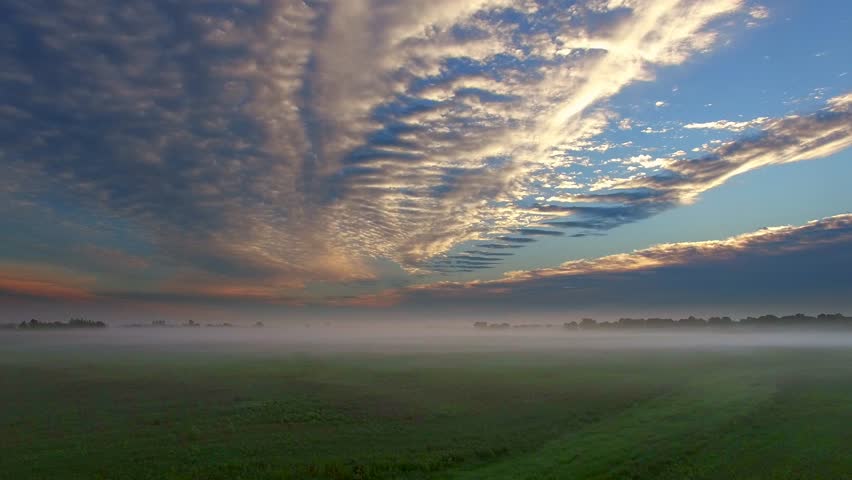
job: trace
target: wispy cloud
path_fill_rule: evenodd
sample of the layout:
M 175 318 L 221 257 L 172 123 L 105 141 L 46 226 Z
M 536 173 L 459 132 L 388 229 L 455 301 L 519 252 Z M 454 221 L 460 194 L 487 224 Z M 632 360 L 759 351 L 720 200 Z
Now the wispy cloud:
M 233 1 L 226 9 L 204 2 L 76 0 L 16 0 L 4 7 L 10 33 L 0 45 L 0 165 L 10 176 L 0 180 L 0 197 L 24 204 L 45 218 L 89 218 L 92 230 L 116 229 L 109 242 L 83 242 L 67 248 L 131 276 L 143 270 L 171 293 L 254 298 L 289 298 L 313 282 L 348 282 L 378 278 L 380 261 L 391 260 L 412 273 L 474 271 L 495 268 L 497 260 L 537 241 L 561 235 L 559 228 L 602 230 L 649 216 L 686 201 L 742 172 L 763 166 L 824 156 L 849 146 L 849 101 L 838 96 L 819 114 L 761 121 L 694 124 L 685 128 L 762 129 L 762 135 L 722 144 L 701 159 L 624 156 L 634 173 L 586 182 L 566 173 L 584 161 L 577 152 L 609 154 L 616 145 L 598 139 L 609 128 L 646 127 L 611 112 L 607 102 L 631 85 L 652 80 L 659 67 L 679 65 L 712 49 L 732 26 L 721 19 L 763 20 L 768 12 L 739 0 L 662 0 L 555 2 L 520 0 L 421 0 Z M 136 251 L 154 252 L 142 260 Z
M 0 304 L 21 299 L 36 299 L 42 301 L 69 301 L 74 302 L 95 300 L 96 296 L 92 290 L 94 279 L 62 268 L 44 265 L 2 263 L 0 267 Z
M 727 130 L 735 132 L 742 132 L 750 128 L 758 127 L 768 121 L 769 117 L 759 117 L 752 120 L 744 121 L 733 121 L 723 120 L 708 122 L 687 123 L 683 128 L 690 129 L 704 129 Z
M 356 305 L 427 304 L 438 300 L 463 304 L 518 302 L 533 306 L 541 302 L 565 304 L 593 302 L 629 302 L 638 300 L 630 291 L 639 289 L 645 294 L 656 289 L 654 302 L 672 295 L 688 294 L 690 299 L 702 296 L 707 297 L 735 290 L 759 276 L 762 282 L 781 282 L 780 295 L 797 295 L 797 290 L 852 291 L 852 279 L 847 272 L 840 275 L 824 270 L 833 262 L 848 262 L 852 244 L 852 213 L 813 221 L 801 226 L 771 227 L 721 240 L 662 244 L 645 249 L 593 259 L 568 261 L 556 267 L 510 272 L 498 279 L 489 281 L 443 282 L 413 286 L 347 300 Z M 762 301 L 765 289 L 779 287 L 767 283 L 766 288 L 751 284 L 745 295 L 754 295 L 748 301 Z M 563 292 L 567 285 L 578 291 L 576 295 Z M 707 282 L 712 282 L 713 288 L 708 288 Z
M 96 215 L 118 219 L 150 240 L 151 247 L 193 268 L 255 266 L 271 276 L 318 280 L 347 280 L 372 277 L 372 259 L 389 258 L 411 269 L 467 240 L 489 240 L 536 223 L 540 216 L 516 206 L 534 192 L 530 181 L 566 164 L 554 156 L 600 133 L 610 121 L 609 113 L 594 107 L 632 83 L 650 79 L 656 66 L 677 64 L 711 46 L 719 32 L 708 26 L 713 19 L 742 10 L 740 0 L 579 3 L 569 7 L 543 2 L 505 0 L 388 2 L 383 0 L 234 2 L 231 9 L 151 0 L 132 3 L 16 1 L 8 6 L 8 20 L 18 40 L 3 43 L 2 109 L 3 167 L 32 165 L 40 172 L 29 181 L 60 188 Z
M 829 99 L 826 108 L 808 115 L 792 115 L 786 117 L 747 122 L 762 128 L 754 134 L 709 147 L 703 157 L 689 158 L 681 154 L 665 158 L 656 158 L 646 155 L 614 160 L 619 164 L 628 167 L 629 177 L 605 176 L 588 185 L 588 193 L 572 193 L 550 197 L 550 203 L 534 206 L 539 212 L 568 216 L 548 223 L 560 227 L 607 230 L 623 224 L 643 219 L 682 204 L 693 202 L 701 193 L 721 185 L 736 176 L 758 168 L 826 157 L 850 147 L 852 142 L 852 97 L 848 94 Z
M 852 145 L 852 102 L 849 94 L 830 100 L 827 108 L 811 115 L 803 116 L 794 115 L 765 122 L 765 126 L 759 135 L 723 143 L 702 158 L 672 160 L 666 164 L 662 174 L 628 179 L 618 187 L 625 189 L 649 188 L 667 197 L 672 196 L 680 202 L 689 202 L 702 192 L 720 185 L 735 176 L 758 168 L 820 158 L 842 151 Z

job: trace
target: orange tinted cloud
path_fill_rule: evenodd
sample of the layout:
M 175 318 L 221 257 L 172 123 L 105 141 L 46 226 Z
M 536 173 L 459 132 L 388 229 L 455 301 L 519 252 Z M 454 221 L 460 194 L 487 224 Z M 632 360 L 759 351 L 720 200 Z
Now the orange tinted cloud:
M 0 268 L 0 294 L 56 300 L 73 301 L 83 301 L 95 299 L 95 295 L 89 288 L 92 282 L 90 277 L 81 276 L 71 272 L 55 268 L 35 265 L 2 264 Z
M 569 261 L 555 267 L 506 273 L 502 278 L 488 281 L 444 282 L 412 286 L 400 289 L 386 291 L 375 295 L 344 299 L 343 303 L 352 306 L 386 306 L 403 303 L 414 297 L 426 297 L 432 299 L 472 300 L 510 294 L 514 291 L 548 280 L 589 278 L 601 274 L 616 274 L 644 271 L 652 271 L 666 267 L 705 264 L 729 260 L 740 255 L 776 255 L 805 250 L 852 241 L 852 214 L 844 214 L 813 221 L 801 226 L 783 226 L 767 228 L 721 240 L 660 244 L 644 249 L 592 259 L 585 259 Z

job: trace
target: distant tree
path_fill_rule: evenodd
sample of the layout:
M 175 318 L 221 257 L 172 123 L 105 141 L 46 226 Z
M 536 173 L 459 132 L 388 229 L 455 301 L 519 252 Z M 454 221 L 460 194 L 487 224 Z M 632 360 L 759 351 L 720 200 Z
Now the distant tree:
M 693 316 L 689 316 L 688 318 L 681 319 L 677 322 L 678 326 L 685 327 L 703 327 L 707 325 L 707 322 L 702 318 L 697 318 Z
M 837 313 L 833 314 L 819 314 L 814 321 L 820 325 L 828 327 L 852 327 L 852 317 L 845 317 L 844 315 Z
M 583 318 L 580 323 L 579 325 L 581 329 L 593 329 L 597 328 L 598 324 L 598 323 L 595 319 L 589 318 Z
M 779 317 L 769 314 L 771 315 L 764 315 L 752 320 L 750 316 L 747 320 L 751 320 L 748 323 L 759 326 L 777 326 L 781 323 Z
M 581 329 L 586 330 L 628 329 L 633 328 L 699 328 L 703 327 L 724 328 L 732 328 L 739 325 L 755 328 L 773 327 L 794 328 L 810 328 L 814 327 L 829 328 L 852 328 L 852 317 L 847 317 L 840 313 L 828 314 L 824 313 L 814 316 L 799 313 L 780 317 L 770 314 L 757 317 L 745 317 L 738 322 L 727 316 L 722 317 L 714 316 L 706 320 L 700 317 L 690 316 L 676 321 L 670 318 L 621 318 L 615 322 L 599 322 L 591 318 L 583 318 L 579 323 L 572 321 L 563 323 L 562 327 L 567 330 Z M 485 322 L 475 322 L 474 327 L 492 329 L 509 328 L 520 329 L 550 327 L 550 324 L 521 324 L 512 326 L 506 323 L 500 324 L 489 324 Z
M 621 328 L 643 328 L 647 325 L 645 319 L 623 318 L 618 319 L 618 326 Z
M 106 324 L 100 321 L 94 321 L 83 318 L 73 318 L 68 321 L 67 326 L 74 328 L 101 328 L 106 327 Z M 57 321 L 57 326 L 66 326 L 58 322 Z
M 57 329 L 80 328 L 102 328 L 107 327 L 105 323 L 98 321 L 93 321 L 81 318 L 73 318 L 65 323 L 57 321 L 53 322 L 40 322 L 36 319 L 32 319 L 28 322 L 21 322 L 18 327 L 21 329 Z
M 733 321 L 730 317 L 724 316 L 726 317 L 712 317 L 708 319 L 708 326 L 715 327 L 729 327 L 733 325 Z
M 646 327 L 651 328 L 663 328 L 676 326 L 674 320 L 670 318 L 648 318 L 645 322 Z

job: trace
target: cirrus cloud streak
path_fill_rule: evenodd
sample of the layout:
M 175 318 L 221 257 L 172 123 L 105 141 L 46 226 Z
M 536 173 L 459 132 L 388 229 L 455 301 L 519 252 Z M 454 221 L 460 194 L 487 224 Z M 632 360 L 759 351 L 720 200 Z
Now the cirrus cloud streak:
M 4 72 L 0 79 L 0 163 L 9 170 L 34 170 L 20 189 L 56 191 L 105 223 L 119 223 L 183 272 L 196 272 L 199 283 L 227 275 L 243 283 L 279 285 L 282 291 L 315 281 L 349 281 L 375 278 L 374 259 L 389 259 L 416 273 L 428 260 L 466 241 L 506 238 L 528 243 L 530 238 L 505 236 L 533 225 L 544 216 L 517 206 L 536 192 L 535 180 L 567 164 L 558 155 L 599 134 L 611 118 L 599 105 L 634 82 L 652 80 L 654 67 L 679 64 L 712 47 L 720 31 L 714 20 L 742 12 L 742 1 L 533 2 L 516 0 L 434 1 L 351 0 L 310 2 L 287 0 L 181 3 L 153 0 L 134 2 L 64 0 L 54 1 L 13 1 L 2 8 L 9 25 L 0 52 Z M 63 210 L 38 194 L 44 211 Z
M 812 221 L 802 226 L 771 227 L 721 240 L 662 244 L 631 252 L 592 259 L 568 261 L 556 267 L 506 273 L 502 278 L 490 281 L 444 282 L 413 286 L 355 298 L 337 300 L 338 303 L 357 306 L 426 305 L 440 303 L 459 306 L 505 304 L 534 308 L 542 305 L 567 307 L 611 305 L 618 306 L 647 303 L 662 305 L 670 303 L 703 301 L 723 305 L 735 300 L 750 303 L 791 299 L 808 295 L 852 293 L 852 276 L 847 269 L 832 267 L 852 262 L 852 213 Z

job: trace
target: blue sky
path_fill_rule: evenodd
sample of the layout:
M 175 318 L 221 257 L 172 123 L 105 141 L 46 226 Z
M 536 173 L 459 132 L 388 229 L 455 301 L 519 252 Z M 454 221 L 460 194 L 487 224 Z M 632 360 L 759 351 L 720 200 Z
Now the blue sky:
M 483 285 L 499 284 L 503 295 L 531 308 L 668 307 L 672 283 L 650 281 L 645 301 L 624 293 L 622 282 L 571 266 L 570 289 L 586 281 L 599 293 L 557 301 L 563 265 L 608 263 L 614 256 L 684 242 L 722 241 L 699 256 L 685 257 L 702 278 L 723 278 L 720 272 L 743 270 L 718 258 L 739 236 L 777 225 L 827 229 L 815 245 L 794 244 L 811 238 L 791 229 L 784 242 L 744 242 L 743 266 L 762 269 L 758 256 L 789 262 L 789 273 L 803 284 L 785 286 L 783 298 L 802 305 L 849 309 L 852 281 L 841 277 L 820 288 L 805 267 L 849 260 L 838 250 L 849 241 L 852 165 L 852 6 L 847 2 L 712 0 L 620 0 L 322 1 L 280 0 L 187 4 L 65 0 L 58 3 L 12 1 L 0 9 L 6 20 L 0 44 L 0 169 L 0 309 L 13 316 L 29 311 L 95 310 L 176 316 L 215 305 L 250 313 L 301 310 L 423 307 L 420 298 L 484 309 L 499 303 L 476 292 Z M 769 298 L 752 273 L 742 290 L 696 283 L 696 296 L 679 290 L 678 296 L 702 303 L 763 306 Z M 542 272 L 549 281 L 525 283 Z

